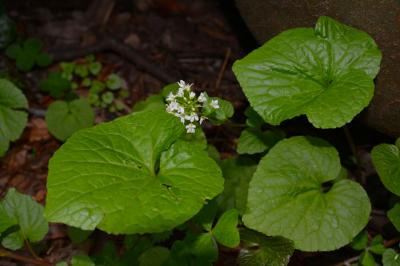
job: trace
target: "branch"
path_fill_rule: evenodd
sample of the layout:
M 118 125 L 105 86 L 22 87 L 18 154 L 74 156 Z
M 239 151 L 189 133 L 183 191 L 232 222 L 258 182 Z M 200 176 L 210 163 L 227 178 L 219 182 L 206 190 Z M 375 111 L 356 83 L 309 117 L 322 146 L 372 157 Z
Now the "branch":
M 15 260 L 24 262 L 30 264 L 32 264 L 42 266 L 53 266 L 53 264 L 44 260 L 40 259 L 37 259 L 20 255 L 7 250 L 2 248 L 0 248 L 0 257 L 7 257 Z
M 103 33 L 98 42 L 95 45 L 83 47 L 65 47 L 61 49 L 53 49 L 48 51 L 53 57 L 54 62 L 65 61 L 71 60 L 91 54 L 108 51 L 112 52 L 128 60 L 134 64 L 138 67 L 151 74 L 158 79 L 163 82 L 170 83 L 174 82 L 178 79 L 166 73 L 164 69 L 160 68 L 157 63 L 151 61 L 135 50 L 131 47 L 114 38 L 104 34 Z

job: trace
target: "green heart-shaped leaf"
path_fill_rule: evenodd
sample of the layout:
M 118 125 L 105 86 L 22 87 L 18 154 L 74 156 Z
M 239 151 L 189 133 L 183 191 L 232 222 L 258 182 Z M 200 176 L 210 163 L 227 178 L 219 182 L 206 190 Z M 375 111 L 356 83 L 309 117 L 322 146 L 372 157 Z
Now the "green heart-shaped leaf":
M 341 170 L 340 160 L 337 151 L 325 141 L 315 138 L 299 136 L 283 140 L 274 146 L 260 162 L 250 183 L 248 195 L 247 210 L 243 218 L 245 225 L 250 228 L 274 236 L 279 235 L 293 240 L 296 248 L 305 251 L 324 251 L 333 250 L 348 244 L 367 224 L 371 208 L 368 196 L 362 187 L 357 183 L 346 179 L 336 180 Z M 330 189 L 326 185 L 334 181 Z
M 251 105 L 267 123 L 276 125 L 287 119 L 300 115 L 305 114 L 314 126 L 320 128 L 331 128 L 340 127 L 352 120 L 362 109 L 368 105 L 373 96 L 374 86 L 373 80 L 379 71 L 381 56 L 381 52 L 371 37 L 366 33 L 340 23 L 328 17 L 319 17 L 315 29 L 307 28 L 298 28 L 285 31 L 268 41 L 262 46 L 234 64 L 233 70 L 243 90 Z
M 208 157 L 206 152 L 188 144 L 178 140 L 185 128 L 179 119 L 163 111 L 144 111 L 120 118 L 114 121 L 78 131 L 57 151 L 49 163 L 48 188 L 46 214 L 49 221 L 61 222 L 90 231 L 96 227 L 110 233 L 150 233 L 167 231 L 193 217 L 201 208 L 206 200 L 213 198 L 223 190 L 223 180 L 220 169 L 212 159 Z
M 390 191 L 395 194 L 400 196 L 400 151 L 399 149 L 400 143 L 396 141 L 396 145 L 385 144 L 381 144 L 374 147 L 371 152 L 372 159 L 373 163 L 384 186 Z
M 14 141 L 18 139 L 26 125 L 27 121 L 27 113 L 19 109 L 24 109 L 28 108 L 28 103 L 26 98 L 22 92 L 12 83 L 5 79 L 0 79 L 0 147 L 0 156 L 4 154 L 7 151 L 10 141 Z
M 289 240 L 282 237 L 268 237 L 261 234 L 255 231 L 246 229 L 242 229 L 240 232 L 241 243 L 241 248 L 238 259 L 238 264 L 241 266 L 286 266 L 289 262 L 290 258 L 294 251 L 293 243 Z
M 2 241 L 2 245 L 7 248 L 15 250 L 22 247 L 25 239 L 34 242 L 41 241 L 48 231 L 48 224 L 44 218 L 42 205 L 34 201 L 30 196 L 19 193 L 12 187 L 7 193 L 2 203 L 2 205 L 7 214 L 15 221 L 15 225 L 19 226 L 18 230 L 4 237 Z
M 219 219 L 216 225 L 212 231 L 213 235 L 217 241 L 219 243 L 225 246 L 233 248 L 239 245 L 240 241 L 240 237 L 239 232 L 237 227 L 238 221 L 239 212 L 235 209 L 230 210 L 225 212 Z
M 46 113 L 45 119 L 50 133 L 60 140 L 64 140 L 71 136 L 74 132 L 80 129 L 88 127 L 93 125 L 94 118 L 94 114 L 93 110 L 90 106 L 86 100 L 78 99 L 70 102 L 60 101 L 56 101 L 51 104 L 48 109 Z

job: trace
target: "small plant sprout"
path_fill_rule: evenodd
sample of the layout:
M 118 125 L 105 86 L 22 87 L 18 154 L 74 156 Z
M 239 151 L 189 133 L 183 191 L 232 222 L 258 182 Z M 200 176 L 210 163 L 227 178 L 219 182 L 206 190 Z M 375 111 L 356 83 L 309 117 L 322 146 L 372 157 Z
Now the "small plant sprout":
M 170 92 L 166 99 L 167 103 L 166 107 L 166 111 L 178 117 L 185 126 L 188 133 L 195 133 L 196 127 L 203 123 L 208 118 L 202 114 L 204 108 L 206 104 L 214 110 L 216 110 L 220 108 L 218 100 L 213 99 L 209 99 L 207 93 L 203 92 L 196 98 L 196 93 L 192 91 L 193 84 L 186 83 L 186 82 L 182 80 L 178 82 L 179 87 L 176 93 Z

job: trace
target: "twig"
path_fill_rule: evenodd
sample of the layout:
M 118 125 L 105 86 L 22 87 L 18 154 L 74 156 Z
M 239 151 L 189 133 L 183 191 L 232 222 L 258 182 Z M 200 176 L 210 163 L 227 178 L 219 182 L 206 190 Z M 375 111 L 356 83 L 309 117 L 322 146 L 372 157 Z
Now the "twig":
M 30 108 L 29 107 L 28 112 L 34 116 L 41 117 L 45 117 L 46 110 L 34 108 Z
M 349 266 L 353 263 L 359 260 L 360 256 L 355 256 L 353 257 L 352 257 L 344 261 L 334 265 L 335 266 Z
M 386 248 L 388 248 L 396 244 L 400 241 L 400 238 L 394 238 L 396 239 L 391 239 L 384 242 L 385 249 Z
M 231 48 L 229 47 L 226 52 L 224 60 L 219 72 L 217 80 L 215 86 L 216 89 L 219 88 L 221 81 L 227 66 L 227 64 L 229 60 L 231 52 Z
M 31 255 L 37 260 L 42 260 L 36 253 L 32 248 L 28 241 L 25 238 L 25 246 L 28 250 Z
M 95 45 L 83 47 L 65 47 L 61 49 L 55 49 L 47 51 L 53 56 L 53 61 L 56 62 L 68 60 L 72 60 L 90 54 L 102 52 L 106 51 L 110 51 L 120 56 L 129 60 L 138 67 L 151 74 L 158 79 L 163 82 L 170 83 L 174 82 L 178 79 L 166 73 L 164 69 L 160 68 L 157 63 L 152 62 L 137 51 L 131 47 L 126 45 L 122 42 L 108 35 L 102 34 L 99 41 Z
M 53 264 L 44 260 L 40 259 L 41 260 L 37 259 L 28 257 L 20 255 L 4 249 L 2 248 L 0 248 L 0 257 L 7 257 L 15 260 L 24 262 L 28 264 L 32 264 L 42 266 L 53 266 Z

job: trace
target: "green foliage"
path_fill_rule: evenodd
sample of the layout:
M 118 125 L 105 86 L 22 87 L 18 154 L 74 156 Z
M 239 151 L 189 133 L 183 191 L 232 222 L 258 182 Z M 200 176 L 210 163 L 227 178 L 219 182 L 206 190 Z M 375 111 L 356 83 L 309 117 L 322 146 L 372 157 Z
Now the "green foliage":
M 30 38 L 26 40 L 21 44 L 13 44 L 9 46 L 6 50 L 6 55 L 12 59 L 16 60 L 16 65 L 18 69 L 25 72 L 29 71 L 36 65 L 43 67 L 50 65 L 52 63 L 52 59 L 50 55 L 42 51 L 42 44 L 38 39 Z
M 400 203 L 396 203 L 394 207 L 388 211 L 387 215 L 389 219 L 397 230 L 398 231 L 400 232 Z
M 18 229 L 8 234 L 2 236 L 2 240 L 1 244 L 6 248 L 14 250 L 21 248 L 24 244 L 24 240 L 28 240 L 32 242 L 37 242 L 43 239 L 43 238 L 48 231 L 48 225 L 43 214 L 43 207 L 38 203 L 33 200 L 30 196 L 19 193 L 14 188 L 10 188 L 0 205 L 0 234 L 11 226 L 17 225 Z
M 351 244 L 351 247 L 356 250 L 363 250 L 367 247 L 368 243 L 368 232 L 366 231 L 362 231 L 354 238 Z
M 251 105 L 264 120 L 273 125 L 279 124 L 283 121 L 299 115 L 305 114 L 310 122 L 317 128 L 333 128 L 340 127 L 349 122 L 364 108 L 368 105 L 373 95 L 374 87 L 373 81 L 379 70 L 381 58 L 381 53 L 373 39 L 366 33 L 338 22 L 328 17 L 320 17 L 317 22 L 315 28 L 298 28 L 285 31 L 268 41 L 262 46 L 234 64 L 233 70 L 243 90 Z
M 241 266 L 286 266 L 289 262 L 290 258 L 294 251 L 293 243 L 289 240 L 282 237 L 268 237 L 255 231 L 246 229 L 242 229 L 240 232 L 240 235 L 242 243 L 238 259 L 238 264 Z
M 225 212 L 219 219 L 216 225 L 213 229 L 212 232 L 217 242 L 225 246 L 233 248 L 239 245 L 240 239 L 239 232 L 237 228 L 239 212 L 235 208 Z
M 388 249 L 383 253 L 383 257 L 382 260 L 383 266 L 400 266 L 400 255 L 393 249 Z
M 42 80 L 39 84 L 41 91 L 46 92 L 53 97 L 59 99 L 66 95 L 70 90 L 71 88 L 71 82 L 63 77 L 61 73 L 57 72 L 50 72 L 46 79 Z
M 243 215 L 246 209 L 247 197 L 249 183 L 255 171 L 257 166 L 256 162 L 250 159 L 243 157 L 238 157 L 234 158 L 230 158 L 220 162 L 220 166 L 223 172 L 223 175 L 225 180 L 223 193 L 217 198 L 220 211 L 225 211 L 234 208 L 238 210 L 241 215 Z
M 243 218 L 244 224 L 248 227 L 269 235 L 280 235 L 294 241 L 295 248 L 306 251 L 324 251 L 333 250 L 348 244 L 364 227 L 368 222 L 371 206 L 367 194 L 358 183 L 344 179 L 335 181 L 341 170 L 340 160 L 337 151 L 325 141 L 310 137 L 293 137 L 282 141 L 272 148 L 267 155 L 262 158 L 250 183 L 247 210 Z
M 155 246 L 155 247 L 150 248 L 140 255 L 139 260 L 139 266 L 162 266 L 169 256 L 169 251 L 167 248 L 159 246 Z
M 204 151 L 180 141 L 179 138 L 185 129 L 179 120 L 165 112 L 151 111 L 137 113 L 91 128 L 81 130 L 72 136 L 56 153 L 50 162 L 49 167 L 46 215 L 50 222 L 61 222 L 86 230 L 92 230 L 96 227 L 110 233 L 141 233 L 162 232 L 171 229 L 192 217 L 200 210 L 205 200 L 211 199 L 223 190 L 223 181 L 219 167 Z
M 376 265 L 375 260 L 373 256 L 370 252 L 366 251 L 364 251 L 360 256 L 359 263 L 363 266 L 374 266 Z
M 133 111 L 138 112 L 138 111 L 151 110 L 158 110 L 162 111 L 166 109 L 165 105 L 164 98 L 162 95 L 158 94 L 155 95 L 151 95 L 144 100 L 137 102 L 133 108 Z
M 51 104 L 47 110 L 45 118 L 49 132 L 59 140 L 65 140 L 78 130 L 88 127 L 93 125 L 94 119 L 94 113 L 92 109 L 86 100 L 81 99 L 77 99 L 70 102 L 60 101 L 56 101 Z
M 279 141 L 285 137 L 285 133 L 280 130 L 272 130 L 262 131 L 256 128 L 249 128 L 242 131 L 238 141 L 237 152 L 240 154 L 253 154 L 265 152 L 269 149 Z
M 95 266 L 95 265 L 91 259 L 88 256 L 84 255 L 76 255 L 72 257 L 71 262 L 71 266 Z
M 0 156 L 2 156 L 8 149 L 10 141 L 14 141 L 18 139 L 22 133 L 25 126 L 27 122 L 27 113 L 21 109 L 28 109 L 28 103 L 26 98 L 22 92 L 11 82 L 5 79 L 0 79 Z
M 114 73 L 110 75 L 109 75 L 106 81 L 106 87 L 112 90 L 117 90 L 121 88 L 122 86 L 122 80 L 120 76 Z
M 91 235 L 93 231 L 82 230 L 78 228 L 72 227 L 68 227 L 67 230 L 67 234 L 73 244 L 78 244 L 84 241 Z
M 395 145 L 387 144 L 381 144 L 374 147 L 371 152 L 372 160 L 374 165 L 383 184 L 388 190 L 397 195 L 400 196 L 400 150 L 399 152 L 400 143 L 398 140 Z

